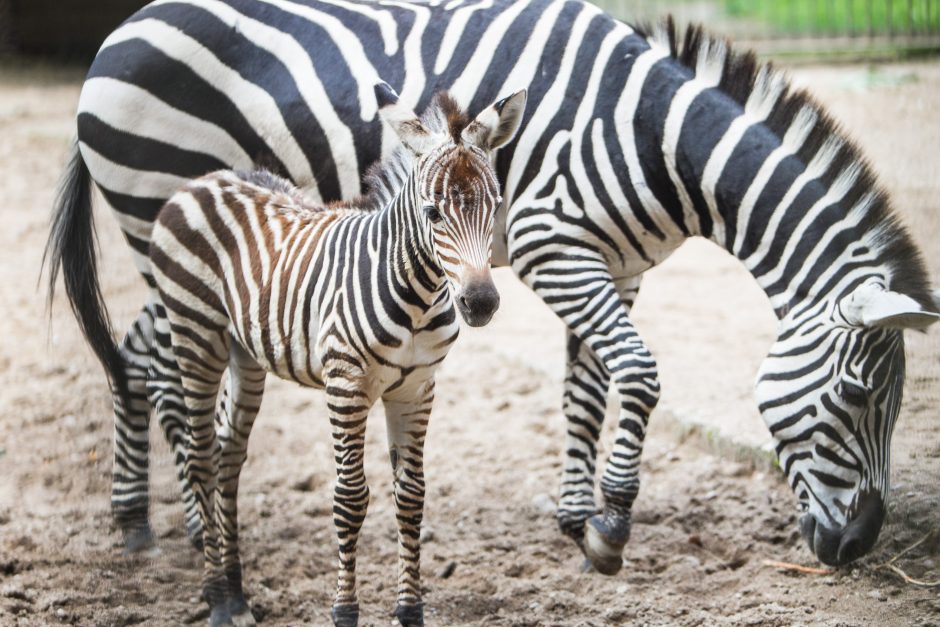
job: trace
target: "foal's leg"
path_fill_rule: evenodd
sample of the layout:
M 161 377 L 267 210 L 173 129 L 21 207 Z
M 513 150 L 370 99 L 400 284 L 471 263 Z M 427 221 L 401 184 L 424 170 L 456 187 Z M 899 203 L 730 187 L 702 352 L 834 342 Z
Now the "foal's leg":
M 151 406 L 147 399 L 146 385 L 150 361 L 150 354 L 154 336 L 154 308 L 152 303 L 147 303 L 127 333 L 119 349 L 124 361 L 124 371 L 128 393 L 126 406 L 120 395 L 114 394 L 114 435 L 111 506 L 113 518 L 123 534 L 126 551 L 135 552 L 154 546 L 153 534 L 149 520 L 149 425 Z
M 386 415 L 389 445 L 389 454 L 394 476 L 394 486 L 399 545 L 399 568 L 397 605 L 394 614 L 403 627 L 419 627 L 423 625 L 423 608 L 420 575 L 420 529 L 422 521 L 425 490 L 423 459 L 425 437 L 434 394 L 434 382 L 432 378 L 421 386 L 410 400 L 385 399 L 384 403 Z
M 228 605 L 228 583 L 222 567 L 215 516 L 220 454 L 215 421 L 217 397 L 223 374 L 229 360 L 229 337 L 224 330 L 207 329 L 183 319 L 179 327 L 170 313 L 173 324 L 172 340 L 180 369 L 182 386 L 190 433 L 184 469 L 199 508 L 203 531 L 204 571 L 203 596 L 211 608 L 210 626 L 231 625 L 232 619 Z
M 171 343 L 171 336 L 165 307 L 158 302 L 154 309 L 154 335 L 147 386 L 148 396 L 156 418 L 163 431 L 171 450 L 182 495 L 186 529 L 191 542 L 198 550 L 202 551 L 202 525 L 196 500 L 184 473 L 184 466 L 189 437 L 180 371 Z
M 221 449 L 216 507 L 218 528 L 221 539 L 221 552 L 222 564 L 228 583 L 229 608 L 234 624 L 238 627 L 256 625 L 243 593 L 238 541 L 237 498 L 240 473 L 247 456 L 248 441 L 253 424 L 260 407 L 264 389 L 266 373 L 239 345 L 233 343 L 226 381 L 226 388 L 219 410 L 218 430 Z
M 359 607 L 357 598 L 355 573 L 357 544 L 360 530 L 366 514 L 370 495 L 364 471 L 364 447 L 366 420 L 372 401 L 363 390 L 361 383 L 364 379 L 362 374 L 350 375 L 348 361 L 337 364 L 324 364 L 327 404 L 332 430 L 337 479 L 334 488 L 333 518 L 338 538 L 339 550 L 339 565 L 336 594 L 332 610 L 332 620 L 337 627 L 355 627 L 358 622 Z

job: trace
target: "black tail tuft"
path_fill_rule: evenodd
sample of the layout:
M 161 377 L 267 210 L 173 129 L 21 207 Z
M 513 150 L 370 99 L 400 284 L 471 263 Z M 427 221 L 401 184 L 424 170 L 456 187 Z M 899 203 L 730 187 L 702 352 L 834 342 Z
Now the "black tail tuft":
M 88 169 L 75 142 L 68 165 L 55 201 L 50 234 L 43 256 L 43 269 L 49 263 L 48 303 L 51 310 L 58 273 L 62 270 L 67 295 L 73 312 L 87 341 L 104 367 L 113 390 L 127 406 L 127 387 L 123 360 L 113 338 L 111 324 L 98 281 L 96 249 L 97 238 L 94 226 L 92 204 L 92 183 Z

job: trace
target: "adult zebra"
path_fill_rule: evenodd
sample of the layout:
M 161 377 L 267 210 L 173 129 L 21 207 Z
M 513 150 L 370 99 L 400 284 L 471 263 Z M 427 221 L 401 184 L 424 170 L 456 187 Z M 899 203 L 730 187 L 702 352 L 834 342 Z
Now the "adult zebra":
M 398 2 L 379 5 L 349 0 L 160 0 L 133 16 L 104 43 L 82 92 L 77 122 L 81 154 L 62 200 L 50 243 L 55 267 L 62 261 L 70 297 L 86 332 L 118 384 L 126 377 L 132 390 L 116 412 L 114 510 L 132 548 L 148 541 L 146 427 L 151 404 L 181 460 L 182 440 L 178 388 L 166 338 L 151 331 L 160 305 L 148 303 L 124 344 L 125 368 L 108 340 L 94 285 L 82 280 L 94 254 L 81 238 L 68 240 L 69 229 L 87 223 L 87 170 L 115 211 L 144 277 L 150 280 L 146 254 L 153 217 L 164 200 L 186 179 L 224 166 L 244 167 L 260 159 L 326 199 L 355 196 L 360 172 L 377 157 L 379 126 L 370 86 L 384 76 L 411 106 L 424 107 L 436 90 L 447 89 L 472 110 L 513 88 L 528 87 L 529 103 L 519 136 L 497 156 L 506 209 L 499 215 L 493 261 L 507 263 L 566 322 L 569 346 L 563 405 L 569 428 L 557 520 L 601 572 L 616 573 L 628 534 L 646 422 L 659 397 L 656 364 L 629 318 L 643 272 L 664 259 L 689 236 L 705 236 L 741 259 L 765 290 L 780 320 L 779 336 L 761 370 L 756 389 L 761 411 L 775 439 L 781 464 L 803 512 L 800 531 L 822 561 L 841 565 L 869 551 L 878 536 L 887 499 L 890 439 L 898 412 L 904 372 L 902 328 L 924 328 L 940 317 L 921 258 L 855 147 L 807 94 L 792 91 L 781 76 L 694 28 L 679 36 L 670 22 L 654 31 L 636 30 L 577 0 L 487 0 L 433 4 Z M 596 447 L 609 387 L 620 393 L 618 432 L 600 483 L 605 503 L 599 512 L 594 499 Z M 147 404 L 139 373 L 149 368 L 156 376 Z

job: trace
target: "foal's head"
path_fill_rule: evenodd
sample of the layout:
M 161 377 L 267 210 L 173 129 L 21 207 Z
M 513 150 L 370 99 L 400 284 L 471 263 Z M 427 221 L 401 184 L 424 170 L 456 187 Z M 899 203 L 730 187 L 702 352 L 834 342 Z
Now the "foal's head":
M 496 102 L 472 120 L 447 94 L 438 94 L 423 121 L 402 103 L 388 85 L 381 83 L 375 89 L 381 116 L 396 132 L 404 145 L 416 158 L 414 166 L 418 219 L 425 229 L 435 257 L 445 275 L 462 317 L 470 326 L 481 326 L 487 323 L 498 308 L 499 297 L 489 271 L 495 212 L 501 202 L 500 187 L 491 163 L 494 151 L 512 139 L 520 124 L 526 98 L 524 90 Z

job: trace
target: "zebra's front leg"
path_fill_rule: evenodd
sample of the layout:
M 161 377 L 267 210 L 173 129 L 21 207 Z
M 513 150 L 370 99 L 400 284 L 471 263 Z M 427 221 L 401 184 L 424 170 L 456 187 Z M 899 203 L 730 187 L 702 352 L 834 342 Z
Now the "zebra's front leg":
M 154 309 L 152 303 L 148 303 L 141 311 L 122 342 L 120 351 L 125 363 L 125 375 L 128 391 L 127 403 L 118 395 L 114 393 L 114 436 L 111 503 L 113 519 L 123 535 L 125 549 L 129 554 L 154 547 L 154 538 L 149 519 L 149 429 L 151 409 L 146 390 L 151 350 L 154 337 Z
M 324 364 L 326 396 L 332 431 L 337 478 L 334 487 L 333 518 L 338 540 L 338 568 L 337 587 L 331 614 L 336 627 L 355 627 L 358 623 L 359 607 L 356 589 L 356 558 L 358 538 L 368 507 L 370 496 L 364 469 L 364 448 L 366 421 L 372 401 L 363 390 L 364 374 L 348 374 L 348 362 L 337 365 Z
M 610 379 L 604 365 L 581 339 L 569 330 L 567 334 L 567 355 L 563 399 L 563 411 L 567 424 L 564 468 L 561 482 L 557 518 L 561 531 L 572 539 L 583 549 L 585 522 L 598 512 L 594 497 L 597 445 L 605 415 L 607 395 Z
M 630 534 L 630 511 L 639 488 L 639 466 L 648 418 L 658 399 L 659 387 L 656 364 L 629 318 L 629 312 L 638 284 L 638 280 L 626 281 L 619 288 L 610 273 L 604 256 L 588 248 L 578 252 L 576 266 L 571 261 L 573 254 L 565 248 L 556 255 L 544 254 L 537 266 L 528 269 L 522 261 L 513 264 L 520 275 L 564 321 L 571 332 L 584 343 L 585 357 L 575 363 L 590 364 L 588 356 L 593 355 L 603 366 L 620 397 L 620 412 L 615 442 L 601 480 L 601 491 L 604 498 L 603 511 L 586 519 L 582 548 L 594 567 L 603 574 L 614 575 L 622 566 L 622 551 Z M 589 427 L 580 431 L 587 442 L 594 438 Z M 600 401 L 595 400 L 595 412 L 599 411 Z M 577 477 L 581 472 L 570 462 Z M 595 392 L 600 390 L 600 382 L 594 384 Z
M 237 498 L 240 473 L 246 460 L 249 437 L 263 397 L 266 373 L 239 345 L 233 343 L 224 393 L 219 408 L 216 426 L 219 434 L 220 454 L 219 474 L 216 498 L 217 527 L 220 536 L 222 567 L 228 583 L 228 608 L 235 627 L 249 627 L 256 624 L 244 595 L 238 538 Z
M 409 401 L 397 401 L 387 398 L 384 403 L 386 414 L 390 460 L 394 478 L 394 488 L 399 546 L 399 569 L 397 603 L 393 615 L 403 627 L 423 627 L 424 618 L 420 572 L 420 534 L 425 494 L 425 485 L 423 465 L 424 443 L 434 395 L 434 380 L 430 379 L 419 387 L 417 392 Z

